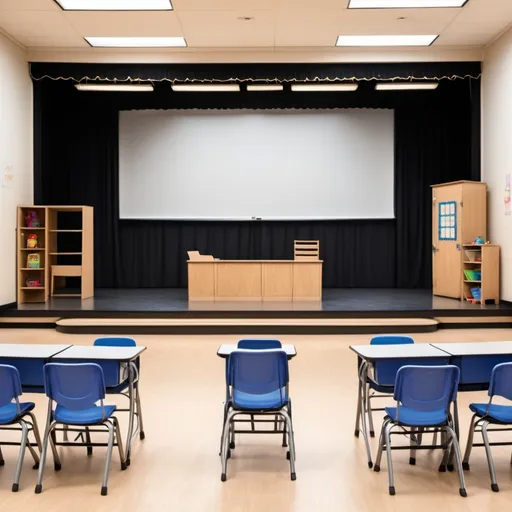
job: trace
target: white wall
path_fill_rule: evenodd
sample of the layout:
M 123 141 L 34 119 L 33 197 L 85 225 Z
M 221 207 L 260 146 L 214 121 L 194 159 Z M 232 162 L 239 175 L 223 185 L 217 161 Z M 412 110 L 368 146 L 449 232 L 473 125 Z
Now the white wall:
M 16 301 L 16 208 L 18 204 L 33 204 L 33 159 L 32 84 L 30 79 L 26 52 L 8 39 L 0 34 L 0 200 L 0 306 Z M 6 163 L 11 164 L 15 174 L 13 188 L 6 188 L 2 185 Z
M 489 190 L 488 219 L 488 238 L 501 246 L 501 298 L 508 301 L 512 301 L 512 215 L 505 216 L 505 198 L 506 175 L 512 173 L 512 30 L 506 33 L 489 47 L 485 51 L 483 72 L 482 109 L 482 180 L 487 182 Z

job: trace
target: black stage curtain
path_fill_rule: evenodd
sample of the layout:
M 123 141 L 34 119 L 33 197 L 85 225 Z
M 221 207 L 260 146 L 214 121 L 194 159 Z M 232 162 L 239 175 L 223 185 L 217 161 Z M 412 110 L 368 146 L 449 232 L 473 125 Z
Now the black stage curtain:
M 292 259 L 293 239 L 320 239 L 321 256 L 324 261 L 324 287 L 426 288 L 431 285 L 431 184 L 466 179 L 479 180 L 480 85 L 478 80 L 441 81 L 437 90 L 426 92 L 375 92 L 371 83 L 361 83 L 358 91 L 353 93 L 186 93 L 172 93 L 167 83 L 157 84 L 154 92 L 149 94 L 84 93 L 76 91 L 72 82 L 44 80 L 35 81 L 35 200 L 37 204 L 87 204 L 95 207 L 95 273 L 97 287 L 186 287 L 186 251 L 195 249 L 225 259 Z M 135 221 L 118 219 L 118 111 L 145 108 L 395 108 L 395 200 L 396 220 L 343 220 L 337 221 L 249 222 Z
M 481 73 L 481 62 L 411 62 L 409 63 L 384 63 L 304 64 L 174 64 L 96 64 L 52 63 L 31 63 L 31 75 L 36 81 L 48 77 L 54 79 L 69 79 L 77 81 L 88 79 L 112 80 L 195 81 L 243 81 L 262 80 L 285 81 L 326 80 L 369 80 L 420 79 L 463 78 L 468 77 L 479 78 Z

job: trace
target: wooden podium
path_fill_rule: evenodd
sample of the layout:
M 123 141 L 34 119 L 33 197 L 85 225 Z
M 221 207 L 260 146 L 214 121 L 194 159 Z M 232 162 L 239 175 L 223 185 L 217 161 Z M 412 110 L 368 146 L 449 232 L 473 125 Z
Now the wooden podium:
M 297 301 L 301 300 L 316 301 L 321 300 L 322 294 L 322 260 L 216 260 L 209 256 L 190 253 L 188 263 L 188 293 L 190 301 Z

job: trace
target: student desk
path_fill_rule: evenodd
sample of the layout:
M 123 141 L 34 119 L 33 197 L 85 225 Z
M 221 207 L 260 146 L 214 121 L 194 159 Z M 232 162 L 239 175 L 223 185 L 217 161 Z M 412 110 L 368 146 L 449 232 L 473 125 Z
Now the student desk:
M 212 259 L 188 260 L 188 295 L 190 301 L 272 301 L 281 300 L 296 301 L 300 300 L 319 301 L 322 296 L 322 260 L 216 260 Z
M 373 466 L 366 422 L 367 385 L 367 381 L 369 374 L 370 365 L 375 364 L 379 361 L 383 361 L 396 367 L 396 372 L 401 367 L 405 365 L 415 364 L 420 365 L 439 365 L 448 364 L 449 360 L 449 355 L 445 352 L 429 344 L 409 344 L 405 345 L 362 345 L 350 346 L 350 349 L 356 353 L 360 359 L 360 363 L 358 369 L 358 391 L 357 416 L 361 423 L 361 429 L 357 428 L 356 433 L 362 432 L 365 442 L 369 468 Z M 359 427 L 358 421 L 356 426 Z

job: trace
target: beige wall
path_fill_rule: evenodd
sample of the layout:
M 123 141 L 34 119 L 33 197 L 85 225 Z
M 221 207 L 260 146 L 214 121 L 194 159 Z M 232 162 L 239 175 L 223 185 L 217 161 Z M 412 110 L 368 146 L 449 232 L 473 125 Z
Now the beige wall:
M 512 215 L 506 217 L 504 200 L 505 194 L 506 174 L 512 174 L 512 29 L 486 49 L 484 60 L 482 94 L 482 180 L 488 182 L 489 192 L 488 214 L 489 222 L 488 236 L 492 242 L 501 245 L 501 298 L 512 302 Z
M 23 203 L 32 204 L 33 196 L 33 133 L 32 110 L 32 84 L 29 76 L 26 52 L 4 36 L 0 35 L 0 200 L 0 306 L 16 300 L 16 206 Z M 2 184 L 6 162 L 11 164 L 15 174 L 13 188 L 5 188 Z

